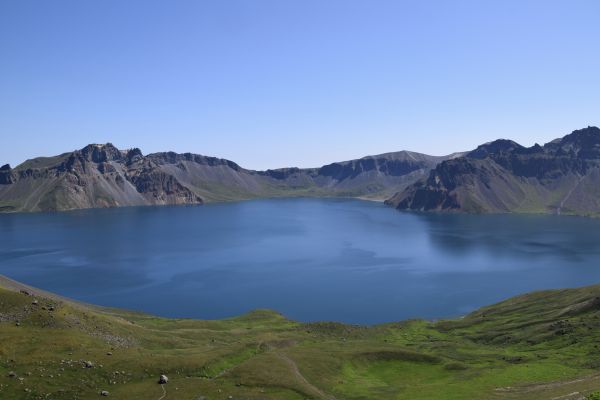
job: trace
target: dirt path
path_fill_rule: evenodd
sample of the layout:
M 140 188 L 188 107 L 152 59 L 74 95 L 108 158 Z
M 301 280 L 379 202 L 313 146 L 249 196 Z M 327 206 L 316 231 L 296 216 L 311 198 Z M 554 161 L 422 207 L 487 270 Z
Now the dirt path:
M 568 400 L 584 400 L 587 394 L 600 388 L 600 373 L 569 380 L 543 383 L 512 387 L 503 387 L 495 389 L 495 397 L 507 399 L 525 399 Z
M 294 376 L 302 385 L 306 387 L 307 391 L 310 394 L 319 398 L 327 400 L 337 400 L 335 396 L 326 394 L 321 390 L 312 384 L 303 376 L 294 360 L 285 354 L 274 350 L 273 354 L 274 354 L 283 361 L 289 366 Z M 202 378 L 211 380 L 216 379 L 224 375 L 237 366 L 237 365 L 230 368 L 222 370 L 214 376 L 209 378 Z M 166 394 L 166 392 L 164 396 L 157 400 L 162 400 Z M 260 342 L 258 346 L 260 347 Z
M 291 369 L 295 377 L 305 386 L 312 392 L 320 398 L 330 400 L 338 400 L 332 395 L 328 395 L 312 384 L 302 375 L 295 361 L 286 355 L 277 351 L 275 354 L 288 365 Z
M 161 400 L 165 398 L 167 394 L 167 392 L 165 388 L 165 386 L 166 385 L 162 384 L 160 385 L 163 391 L 163 395 L 157 400 Z

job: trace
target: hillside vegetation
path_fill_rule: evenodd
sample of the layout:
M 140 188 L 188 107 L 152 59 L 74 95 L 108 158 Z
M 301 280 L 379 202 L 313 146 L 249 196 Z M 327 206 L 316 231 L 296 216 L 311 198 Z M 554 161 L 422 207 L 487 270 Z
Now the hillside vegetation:
M 214 321 L 158 318 L 154 316 L 81 304 L 3 279 L 0 299 L 0 399 L 91 399 L 104 397 L 100 393 L 119 399 L 458 399 L 581 399 L 600 388 L 600 286 L 532 293 L 481 309 L 461 319 L 432 322 L 416 320 L 367 327 L 328 322 L 302 323 L 288 320 L 275 312 L 260 310 L 236 318 Z M 169 378 L 168 384 L 158 384 L 161 373 Z

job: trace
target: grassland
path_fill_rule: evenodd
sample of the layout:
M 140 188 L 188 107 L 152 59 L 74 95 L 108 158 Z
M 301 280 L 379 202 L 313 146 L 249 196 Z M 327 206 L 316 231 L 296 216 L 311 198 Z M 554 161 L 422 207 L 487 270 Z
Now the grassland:
M 214 321 L 159 318 L 149 315 L 84 305 L 2 278 L 0 292 L 0 399 L 102 399 L 101 391 L 109 391 L 109 398 L 122 399 L 438 399 L 582 399 L 600 388 L 600 286 L 526 294 L 477 311 L 461 319 L 431 322 L 416 320 L 367 327 L 328 322 L 306 323 L 291 321 L 272 311 L 260 310 L 236 318 Z M 169 384 L 158 385 L 160 373 L 168 376 Z

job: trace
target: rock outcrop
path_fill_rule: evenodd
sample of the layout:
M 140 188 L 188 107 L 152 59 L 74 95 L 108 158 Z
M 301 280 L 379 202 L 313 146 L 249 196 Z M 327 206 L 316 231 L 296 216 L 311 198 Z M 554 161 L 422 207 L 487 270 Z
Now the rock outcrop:
M 0 185 L 2 184 L 7 185 L 16 182 L 16 177 L 15 177 L 9 164 L 7 164 L 1 167 L 0 168 Z

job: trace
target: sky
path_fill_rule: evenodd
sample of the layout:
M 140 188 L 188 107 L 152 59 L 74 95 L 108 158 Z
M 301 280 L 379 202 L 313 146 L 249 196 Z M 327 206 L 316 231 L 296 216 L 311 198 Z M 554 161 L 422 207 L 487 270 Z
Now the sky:
M 89 1 L 0 0 L 0 164 L 16 165 L 31 157 L 59 154 L 93 143 L 111 142 L 120 148 L 140 147 L 145 154 L 158 151 L 190 152 L 230 159 L 247 168 L 262 169 L 291 166 L 309 167 L 391 151 L 408 150 L 437 155 L 473 149 L 480 143 L 507 137 L 527 146 L 546 142 L 589 125 L 600 125 L 600 1 L 590 0 L 389 1 L 379 0 L 195 0 L 191 1 L 115 0 Z

